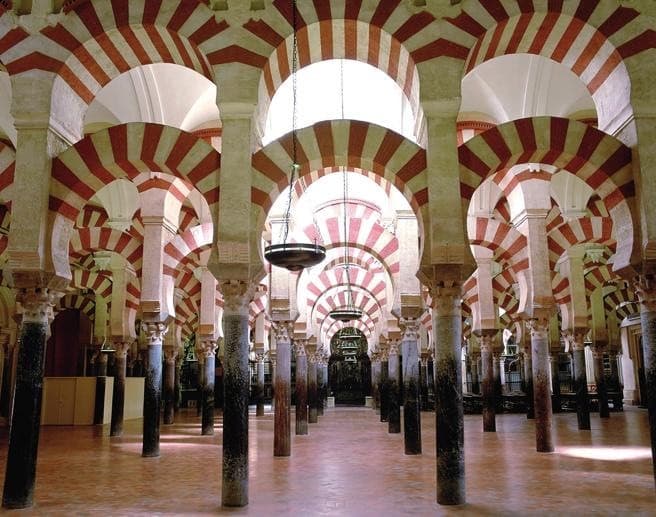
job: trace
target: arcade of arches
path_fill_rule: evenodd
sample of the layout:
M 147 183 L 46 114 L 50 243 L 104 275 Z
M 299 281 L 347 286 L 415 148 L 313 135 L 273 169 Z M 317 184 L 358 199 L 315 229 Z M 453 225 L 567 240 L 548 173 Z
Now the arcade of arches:
M 254 402 L 258 418 L 273 397 L 273 455 L 290 456 L 292 428 L 304 435 L 322 412 L 324 401 L 371 405 L 403 439 L 406 455 L 421 454 L 421 420 L 432 410 L 437 437 L 435 493 L 438 504 L 465 504 L 463 410 L 483 412 L 483 431 L 494 432 L 501 408 L 527 410 L 534 422 L 536 455 L 556 449 L 553 413 L 570 409 L 581 433 L 623 406 L 637 406 L 651 433 L 652 454 L 656 456 L 656 117 L 656 7 L 651 0 L 359 0 L 141 0 L 0 1 L 0 330 L 0 411 L 9 433 L 3 507 L 21 508 L 33 505 L 41 411 L 51 379 L 68 376 L 95 391 L 95 423 L 111 412 L 110 435 L 119 438 L 135 397 L 143 419 L 142 456 L 160 456 L 160 421 L 171 424 L 197 384 L 203 434 L 214 434 L 214 405 L 222 408 L 221 505 L 242 506 L 249 504 L 248 405 Z M 263 258 L 264 245 L 280 242 L 287 229 L 292 242 L 318 242 L 327 248 L 324 262 L 298 272 L 272 267 Z M 352 303 L 364 312 L 360 319 L 342 323 L 329 314 Z M 294 67 L 298 66 L 294 113 L 289 101 Z M 289 186 L 294 154 L 300 177 Z

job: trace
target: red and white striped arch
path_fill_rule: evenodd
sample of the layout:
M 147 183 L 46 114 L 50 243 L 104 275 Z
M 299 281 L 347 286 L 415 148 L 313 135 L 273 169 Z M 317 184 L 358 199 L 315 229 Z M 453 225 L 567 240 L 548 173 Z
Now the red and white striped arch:
M 633 226 L 631 214 L 626 200 L 634 196 L 634 184 L 631 171 L 631 150 L 618 140 L 588 125 L 571 120 L 554 117 L 533 117 L 505 123 L 480 134 L 458 148 L 461 170 L 461 192 L 466 206 L 474 191 L 487 176 L 520 163 L 543 163 L 567 170 L 581 179 L 593 189 L 604 203 L 615 225 L 629 228 Z M 631 232 L 627 232 L 627 241 L 618 246 L 617 267 L 621 267 L 629 261 L 632 249 Z
M 604 296 L 604 303 L 607 311 L 615 312 L 620 322 L 625 318 L 627 318 L 639 313 L 640 311 L 639 303 L 634 291 L 625 285 L 618 283 L 617 289 L 610 292 Z
M 513 285 L 517 283 L 517 280 L 511 268 L 504 268 L 501 273 L 493 277 L 492 283 L 494 303 L 499 307 L 504 309 L 507 314 L 512 315 L 516 314 L 519 307 L 519 301 L 515 293 Z
M 204 196 L 211 208 L 219 201 L 219 184 L 220 154 L 202 139 L 173 127 L 149 123 L 129 123 L 111 127 L 88 136 L 66 150 L 53 160 L 50 199 L 50 209 L 61 217 L 74 221 L 82 208 L 95 193 L 115 180 L 122 178 L 133 179 L 142 172 L 159 171 L 174 175 L 192 185 Z
M 400 135 L 380 126 L 361 121 L 339 120 L 320 122 L 297 132 L 297 160 L 300 166 L 300 178 L 320 169 L 345 167 L 369 171 L 397 187 L 406 198 L 414 211 L 421 231 L 423 227 L 422 207 L 427 203 L 426 168 L 426 151 Z M 255 153 L 252 159 L 253 173 L 251 193 L 251 201 L 262 209 L 261 220 L 257 228 L 263 228 L 265 217 L 275 199 L 287 186 L 292 154 L 292 134 L 287 134 Z
M 15 162 L 15 150 L 10 146 L 0 142 L 0 203 L 10 205 L 13 198 L 12 194 L 14 178 Z
M 213 241 L 213 225 L 209 223 L 189 227 L 187 230 L 177 235 L 164 246 L 164 256 L 163 273 L 175 277 L 176 271 L 181 263 L 193 252 L 197 252 L 202 249 L 211 245 Z
M 581 218 L 573 219 L 554 228 L 548 232 L 547 236 L 550 266 L 553 269 L 556 263 L 565 251 L 577 244 L 588 243 L 595 243 L 607 246 L 613 250 L 615 243 L 612 220 L 608 217 L 583 217 Z
M 556 304 L 561 305 L 569 304 L 572 300 L 572 297 L 569 279 L 563 276 L 556 272 L 554 272 L 552 276 L 552 293 Z
M 93 290 L 95 294 L 101 296 L 109 301 L 112 290 L 112 284 L 111 275 L 104 273 L 95 272 L 83 269 L 76 268 L 73 272 L 73 278 L 70 286 L 80 289 L 89 289 Z
M 298 179 L 295 183 L 294 188 L 294 193 L 297 198 L 300 198 L 310 185 L 319 179 L 331 173 L 343 173 L 343 168 L 335 166 L 336 167 L 327 167 L 314 170 Z M 379 175 L 369 171 L 353 167 L 347 168 L 347 172 L 353 172 L 365 176 L 381 187 L 387 196 L 391 196 L 392 184 Z
M 142 242 L 130 234 L 107 228 L 91 227 L 93 228 L 82 228 L 75 230 L 71 236 L 69 247 L 71 260 L 79 260 L 82 256 L 87 255 L 95 251 L 110 251 L 115 252 L 123 257 L 127 262 L 133 266 L 139 279 L 141 273 L 143 250 Z
M 600 114 L 600 127 L 604 128 L 619 114 L 617 110 L 629 106 L 630 82 L 624 60 L 653 46 L 653 34 L 646 19 L 640 21 L 639 14 L 636 10 L 601 1 L 582 0 L 539 2 L 532 0 L 517 2 L 504 2 L 500 0 L 478 0 L 463 5 L 462 13 L 456 17 L 446 20 L 457 32 L 453 41 L 471 48 L 464 71 L 469 72 L 479 64 L 500 55 L 523 53 L 540 55 L 566 66 L 581 79 L 596 100 Z M 614 108 L 609 106 L 607 100 L 612 98 Z
M 86 205 L 79 213 L 75 223 L 75 228 L 102 227 L 107 223 L 109 217 L 105 209 L 102 206 Z
M 348 322 L 333 321 L 327 329 L 326 327 L 323 341 L 329 344 L 334 335 L 344 328 L 349 328 L 351 327 L 356 329 L 363 333 L 365 337 L 369 340 L 373 337 L 374 333 L 370 327 L 363 321 L 359 320 Z
M 529 268 L 527 241 L 524 235 L 507 223 L 494 219 L 482 217 L 468 217 L 467 226 L 470 244 L 484 247 L 493 251 L 495 260 L 506 264 L 516 272 Z
M 94 299 L 90 295 L 72 294 L 68 294 L 59 299 L 58 308 L 61 310 L 71 309 L 78 310 L 85 314 L 91 321 L 95 321 L 95 309 L 96 305 Z

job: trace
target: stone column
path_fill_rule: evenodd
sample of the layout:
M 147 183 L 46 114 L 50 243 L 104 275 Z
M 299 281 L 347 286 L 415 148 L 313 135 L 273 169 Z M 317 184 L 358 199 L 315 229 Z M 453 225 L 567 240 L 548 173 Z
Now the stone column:
M 174 423 L 174 410 L 175 388 L 175 375 L 177 351 L 176 347 L 166 346 L 164 350 L 165 369 L 164 376 L 164 408 L 163 423 L 169 425 Z
M 585 358 L 585 349 L 584 340 L 586 333 L 586 329 L 576 329 L 568 334 L 568 338 L 570 342 L 572 350 L 573 374 L 573 380 L 576 397 L 577 412 L 578 430 L 590 430 L 590 417 Z
M 427 410 L 428 390 L 428 357 L 426 353 L 422 353 L 420 357 L 419 375 L 420 381 L 420 408 L 426 410 Z
M 552 409 L 554 413 L 559 413 L 561 410 L 561 393 L 560 389 L 559 366 L 559 355 L 554 353 L 549 356 L 551 376 L 552 402 Z
M 215 372 L 215 361 L 216 341 L 213 336 L 203 336 L 201 339 L 201 352 L 204 357 L 204 370 L 201 403 L 202 410 L 201 425 L 201 435 L 214 435 L 214 394 Z
M 160 440 L 160 424 L 162 365 L 162 343 L 168 327 L 164 322 L 150 321 L 141 323 L 146 336 L 148 347 L 148 358 L 145 378 L 143 418 L 143 436 L 142 457 L 157 457 L 161 454 L 159 450 Z
M 317 399 L 317 412 L 318 416 L 322 416 L 324 413 L 324 403 L 326 388 L 327 370 L 326 372 L 327 365 L 326 361 L 323 355 L 319 355 L 317 365 L 317 390 L 318 394 Z
M 380 412 L 380 422 L 388 422 L 389 406 L 389 379 L 388 356 L 388 348 L 381 349 L 381 378 L 379 387 L 381 403 Z
M 318 398 L 319 398 L 317 382 L 317 372 L 318 366 L 317 364 L 318 358 L 316 353 L 308 353 L 307 381 L 308 387 L 308 392 L 309 414 L 308 421 L 310 424 L 318 422 Z
M 300 339 L 295 342 L 294 346 L 296 361 L 296 372 L 295 393 L 296 397 L 295 424 L 295 435 L 308 435 L 308 406 L 307 373 L 308 369 L 307 364 L 307 357 L 305 349 L 305 344 L 306 340 Z
M 604 344 L 596 344 L 592 349 L 594 361 L 594 372 L 598 398 L 599 412 L 600 418 L 609 418 L 610 414 L 608 400 L 607 388 L 604 373 L 603 359 L 605 348 Z
M 534 393 L 534 385 L 532 361 L 532 345 L 526 345 L 523 350 L 523 359 L 522 364 L 526 398 L 526 402 L 527 412 L 526 410 L 527 419 L 532 419 L 535 417 L 534 408 L 534 402 L 535 398 Z
M 256 354 L 256 366 L 257 384 L 256 388 L 257 392 L 256 405 L 256 416 L 264 416 L 264 388 L 265 384 L 264 361 L 264 353 L 262 352 Z
M 478 361 L 481 355 L 477 352 L 473 352 L 470 357 L 471 359 L 471 392 L 474 394 L 480 394 L 479 370 L 478 365 Z
M 438 504 L 452 505 L 465 503 L 464 423 L 463 412 L 461 359 L 462 337 L 461 304 L 461 285 L 450 283 L 444 286 L 432 286 L 431 295 L 433 302 L 433 329 L 434 333 L 436 421 L 437 499 Z
M 502 371 L 503 359 L 501 355 L 501 350 L 494 349 L 493 352 L 493 368 L 494 400 L 495 413 L 503 413 L 503 396 Z
M 180 381 L 181 367 L 184 359 L 182 356 L 182 349 L 179 349 L 176 358 L 174 373 L 174 414 L 178 412 L 180 407 L 180 400 L 181 386 Z
M 291 452 L 291 419 L 290 415 L 291 395 L 291 333 L 293 329 L 293 322 L 289 321 L 277 322 L 274 328 L 276 343 L 276 367 L 274 383 L 275 408 L 274 415 L 274 456 L 289 456 Z
M 656 277 L 652 275 L 642 275 L 636 279 L 634 285 L 640 302 L 642 337 L 642 342 L 644 361 L 646 395 L 646 402 L 648 410 L 652 452 L 652 463 L 654 471 L 654 477 L 656 482 Z
M 401 433 L 400 410 L 400 379 L 399 342 L 396 340 L 392 340 L 389 345 L 388 366 L 388 433 Z
M 201 344 L 199 340 L 195 345 L 196 351 L 196 355 L 198 362 L 198 379 L 195 396 L 196 396 L 196 417 L 202 417 L 202 409 L 203 387 L 205 383 L 205 357 L 201 349 Z
M 230 507 L 235 506 L 244 506 L 248 504 L 248 445 L 249 366 L 248 362 L 249 350 L 249 304 L 252 297 L 252 290 L 245 281 L 223 281 L 220 288 L 224 298 L 223 326 L 224 334 L 224 394 L 223 431 L 222 486 L 222 505 Z
M 99 356 L 97 362 L 97 377 L 106 377 L 107 375 L 108 361 L 109 355 L 107 351 L 99 350 Z
M 552 413 L 549 377 L 549 342 L 548 338 L 549 318 L 543 317 L 529 320 L 531 335 L 531 343 L 532 383 L 535 419 L 536 447 L 537 452 L 554 452 L 554 447 L 552 432 Z
M 496 414 L 494 373 L 493 340 L 497 330 L 482 330 L 480 338 L 480 345 L 482 365 L 482 388 L 483 410 L 483 428 L 484 432 L 496 432 L 496 425 L 495 416 Z
M 403 418 L 404 440 L 404 451 L 406 455 L 412 455 L 421 454 L 422 450 L 421 435 L 421 412 L 419 390 L 420 381 L 419 376 L 419 319 L 402 319 L 400 325 L 403 332 L 401 345 L 403 362 L 403 403 L 404 411 Z
M 3 495 L 2 506 L 9 509 L 18 509 L 32 506 L 36 472 L 40 425 L 45 346 L 49 333 L 49 319 L 55 299 L 57 295 L 48 289 L 33 288 L 19 290 L 16 300 L 22 303 L 23 311 L 18 349 L 17 366 L 11 425 L 9 439 Z
M 373 352 L 371 357 L 372 371 L 372 391 L 373 409 L 378 413 L 380 413 L 380 384 L 381 370 L 380 372 L 381 364 L 380 357 L 378 352 Z
M 125 381 L 127 370 L 127 355 L 130 349 L 130 342 L 121 337 L 113 339 L 115 351 L 115 374 L 113 388 L 112 410 L 110 428 L 110 436 L 121 437 L 123 431 L 125 390 Z

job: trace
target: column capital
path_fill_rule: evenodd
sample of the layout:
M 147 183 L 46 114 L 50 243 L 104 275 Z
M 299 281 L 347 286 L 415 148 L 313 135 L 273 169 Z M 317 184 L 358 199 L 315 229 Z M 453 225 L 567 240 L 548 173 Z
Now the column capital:
M 599 343 L 601 344 L 594 344 L 594 345 L 590 347 L 592 351 L 593 357 L 595 359 L 603 359 L 603 356 L 606 351 L 607 347 L 604 343 Z
M 253 298 L 256 286 L 249 282 L 241 280 L 225 280 L 219 282 L 220 288 L 224 301 L 224 313 L 241 313 L 248 310 L 249 303 Z
M 494 340 L 496 336 L 498 331 L 495 329 L 488 329 L 480 331 L 479 336 L 479 344 L 481 352 L 490 353 L 494 353 L 495 349 L 494 344 Z
M 584 341 L 586 336 L 588 332 L 588 328 L 576 328 L 572 329 L 563 330 L 562 334 L 565 340 L 569 342 L 572 350 L 583 350 L 585 347 Z
M 293 330 L 294 322 L 290 320 L 284 320 L 275 322 L 272 326 L 274 333 L 276 343 L 281 342 L 287 342 L 291 341 L 291 337 L 293 334 Z
M 115 357 L 120 358 L 126 358 L 129 351 L 131 347 L 131 341 L 121 337 L 119 338 L 112 338 L 112 345 L 115 350 Z
M 656 275 L 646 274 L 648 275 L 640 275 L 635 277 L 632 282 L 641 307 L 641 312 L 656 312 Z
M 293 345 L 296 356 L 304 356 L 306 355 L 306 351 L 307 339 L 295 339 Z
M 265 353 L 263 352 L 259 352 L 255 354 L 256 361 L 259 363 L 259 362 L 263 362 L 265 357 Z
M 402 339 L 410 341 L 417 341 L 419 337 L 420 320 L 417 318 L 399 318 L 399 326 L 402 332 Z
M 549 323 L 549 318 L 544 315 L 535 315 L 536 317 L 525 320 L 528 327 L 532 336 L 536 334 L 548 333 Z
M 216 339 L 212 336 L 201 336 L 197 344 L 198 354 L 206 358 L 214 356 L 217 347 L 217 343 Z
M 392 355 L 399 355 L 400 349 L 400 343 L 399 341 L 395 339 L 396 340 L 390 340 L 389 344 L 388 355 L 387 353 L 388 357 Z
M 432 303 L 432 307 L 437 316 L 449 316 L 460 315 L 461 309 L 462 283 L 458 282 L 448 282 L 446 283 L 436 283 L 429 286 Z
M 48 323 L 52 316 L 54 304 L 63 294 L 62 292 L 53 290 L 46 288 L 23 288 L 17 291 L 16 301 L 20 303 L 23 309 L 22 318 L 22 322 L 33 322 Z
M 149 345 L 161 344 L 168 330 L 168 326 L 165 322 L 159 321 L 142 321 L 142 329 L 146 335 L 147 340 Z

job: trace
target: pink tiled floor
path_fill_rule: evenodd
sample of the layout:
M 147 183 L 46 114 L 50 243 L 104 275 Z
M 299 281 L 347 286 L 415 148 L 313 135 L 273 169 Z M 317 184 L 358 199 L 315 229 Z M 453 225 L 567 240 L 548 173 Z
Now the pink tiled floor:
M 402 434 L 390 435 L 371 408 L 340 408 L 327 410 L 306 436 L 293 436 L 291 458 L 272 457 L 272 414 L 250 418 L 250 505 L 245 509 L 225 510 L 220 509 L 221 419 L 217 418 L 216 435 L 203 438 L 195 412 L 180 413 L 174 426 L 162 426 L 161 458 L 141 458 L 140 421 L 127 422 L 125 437 L 110 440 L 105 429 L 86 427 L 42 427 L 34 509 L 13 512 L 22 515 L 200 515 L 224 512 L 253 515 L 320 515 L 365 516 L 457 514 L 483 515 L 656 515 L 656 497 L 650 454 L 646 411 L 629 408 L 623 413 L 613 413 L 608 421 L 592 416 L 592 431 L 576 431 L 576 414 L 557 414 L 554 419 L 558 448 L 555 454 L 539 454 L 534 451 L 533 424 L 522 415 L 502 415 L 497 418 L 497 433 L 482 433 L 481 416 L 467 416 L 465 423 L 467 504 L 459 508 L 438 506 L 435 502 L 435 448 L 434 415 L 422 413 L 424 455 L 404 456 Z M 0 478 L 3 482 L 8 431 L 0 429 Z

